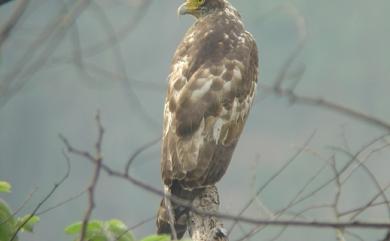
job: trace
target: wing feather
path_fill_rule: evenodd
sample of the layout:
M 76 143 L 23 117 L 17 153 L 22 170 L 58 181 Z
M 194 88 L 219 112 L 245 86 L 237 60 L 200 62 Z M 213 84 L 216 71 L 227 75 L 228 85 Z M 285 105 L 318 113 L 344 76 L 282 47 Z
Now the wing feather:
M 164 111 L 164 123 L 162 157 L 162 172 L 163 180 L 166 185 L 171 185 L 173 180 L 178 180 L 183 187 L 191 189 L 215 183 L 223 176 L 230 162 L 234 150 L 247 118 L 255 93 L 257 81 L 258 61 L 256 45 L 252 37 L 238 22 L 230 21 L 230 31 L 226 31 L 226 24 L 220 28 L 208 29 L 208 26 L 201 23 L 191 29 L 179 47 L 175 55 L 171 74 L 169 78 L 169 86 Z

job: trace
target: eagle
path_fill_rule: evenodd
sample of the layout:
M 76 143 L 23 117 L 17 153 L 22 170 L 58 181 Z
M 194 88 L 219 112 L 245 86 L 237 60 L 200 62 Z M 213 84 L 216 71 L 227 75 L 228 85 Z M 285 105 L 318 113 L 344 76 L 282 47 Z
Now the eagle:
M 255 95 L 258 75 L 258 50 L 253 36 L 245 29 L 238 11 L 226 0 L 187 0 L 178 8 L 178 14 L 183 15 L 187 14 L 195 16 L 196 21 L 189 29 L 175 51 L 168 80 L 168 88 L 164 108 L 161 163 L 161 174 L 165 193 L 189 201 L 193 200 L 204 188 L 215 184 L 223 177 L 230 163 L 233 153 L 243 129 Z M 174 235 L 171 229 L 173 226 L 179 240 L 186 232 L 187 226 L 188 208 L 175 204 L 170 205 L 169 200 L 165 197 L 161 202 L 157 217 L 157 233 Z

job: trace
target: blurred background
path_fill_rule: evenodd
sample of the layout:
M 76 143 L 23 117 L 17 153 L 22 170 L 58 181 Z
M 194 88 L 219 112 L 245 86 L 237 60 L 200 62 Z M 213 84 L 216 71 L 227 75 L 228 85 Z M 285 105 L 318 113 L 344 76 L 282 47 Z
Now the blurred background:
M 153 1 L 149 0 L 95 0 L 84 6 L 80 0 L 35 0 L 29 2 L 24 12 L 8 37 L 0 46 L 0 178 L 13 184 L 13 193 L 0 196 L 16 210 L 34 189 L 38 189 L 21 213 L 26 215 L 37 205 L 66 171 L 66 162 L 62 153 L 64 146 L 57 134 L 63 134 L 72 144 L 80 149 L 93 151 L 97 135 L 95 113 L 100 110 L 102 122 L 106 131 L 103 142 L 104 163 L 120 171 L 134 151 L 161 134 L 163 104 L 172 54 L 186 30 L 195 21 L 191 16 L 177 17 L 176 10 L 182 0 Z M 273 85 L 285 62 L 295 52 L 294 59 L 283 82 L 284 86 L 294 86 L 297 94 L 323 98 L 390 122 L 390 20 L 388 0 L 317 0 L 230 0 L 240 12 L 247 29 L 253 34 L 258 44 L 260 56 L 260 84 L 257 98 L 227 174 L 218 185 L 222 202 L 221 212 L 235 214 L 253 197 L 254 193 L 303 146 L 305 150 L 265 189 L 246 212 L 245 216 L 266 218 L 286 206 L 318 170 L 323 170 L 304 192 L 309 193 L 334 175 L 328 161 L 333 156 L 339 168 L 351 158 L 334 148 L 341 148 L 354 153 L 387 130 L 320 107 L 294 104 L 262 87 Z M 155 216 L 161 198 L 121 180 L 104 175 L 98 183 L 96 202 L 93 218 L 105 220 L 118 217 L 130 226 Z M 33 241 L 54 240 L 60 241 L 71 240 L 62 229 L 69 224 L 82 219 L 88 201 L 85 195 L 43 215 L 33 234 L 22 235 L 20 239 Z M 339 210 L 348 210 L 365 204 L 379 191 L 366 172 L 357 168 L 342 188 Z M 90 181 L 94 166 L 82 158 L 71 156 L 71 175 L 44 206 L 49 207 L 76 195 L 84 190 Z M 159 143 L 142 153 L 131 166 L 131 174 L 155 187 L 161 188 L 159 169 Z M 368 150 L 362 157 L 382 187 L 390 183 L 390 149 L 382 148 L 376 152 Z M 336 240 L 335 231 L 327 229 L 288 228 L 277 240 Z M 290 210 L 292 214 L 307 207 L 333 202 L 337 187 L 332 183 L 315 195 Z M 386 221 L 389 217 L 384 205 L 366 210 L 356 220 Z M 335 220 L 333 209 L 314 209 L 304 215 L 309 220 Z M 282 229 L 270 226 L 253 236 L 250 240 L 271 240 Z M 352 230 L 365 240 L 379 240 L 384 237 L 384 230 Z M 0 24 L 5 23 L 13 13 L 17 2 L 11 2 L 0 6 Z M 155 232 L 154 220 L 132 231 L 138 238 Z M 243 225 L 233 230 L 231 240 L 239 239 L 254 227 Z M 311 136 L 310 144 L 304 145 Z M 379 146 L 386 144 L 384 139 Z

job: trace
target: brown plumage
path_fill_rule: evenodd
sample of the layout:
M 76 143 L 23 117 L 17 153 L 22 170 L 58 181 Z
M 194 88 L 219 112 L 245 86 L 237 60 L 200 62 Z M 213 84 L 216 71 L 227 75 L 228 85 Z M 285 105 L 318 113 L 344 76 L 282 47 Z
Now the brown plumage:
M 222 178 L 231 160 L 234 150 L 244 126 L 255 94 L 258 74 L 258 60 L 256 43 L 250 33 L 245 30 L 238 13 L 226 0 L 206 0 L 195 10 L 191 9 L 191 14 L 197 17 L 196 21 L 186 34 L 177 48 L 173 59 L 167 95 L 165 100 L 163 138 L 161 164 L 162 179 L 166 190 L 177 197 L 188 200 L 193 200 L 201 189 L 209 185 L 213 185 Z M 175 218 L 175 226 L 179 239 L 185 233 L 187 209 L 173 204 L 173 211 Z M 170 233 L 170 227 L 165 202 L 162 200 L 157 221 L 158 233 Z M 186 5 L 196 5 L 197 0 L 187 0 Z

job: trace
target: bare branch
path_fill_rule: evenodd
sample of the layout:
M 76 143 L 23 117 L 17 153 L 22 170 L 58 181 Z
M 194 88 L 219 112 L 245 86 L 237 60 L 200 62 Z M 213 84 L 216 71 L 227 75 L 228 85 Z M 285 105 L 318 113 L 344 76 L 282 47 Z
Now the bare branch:
M 104 132 L 100 119 L 100 116 L 99 111 L 97 115 L 96 114 L 96 119 L 98 127 L 98 137 L 97 141 L 95 145 L 96 150 L 96 155 L 94 158 L 95 168 L 91 182 L 87 189 L 88 191 L 88 206 L 83 219 L 80 237 L 80 241 L 84 241 L 87 229 L 87 226 L 89 222 L 92 212 L 95 206 L 95 191 L 97 184 L 101 171 L 102 162 L 103 160 L 101 150 L 101 146 L 103 138 Z
M 362 153 L 373 145 L 382 140 L 386 137 L 390 135 L 389 134 L 385 134 L 375 138 L 366 144 L 361 147 L 360 150 L 357 151 L 353 157 L 351 157 L 349 161 L 339 170 L 339 175 L 340 175 L 346 171 L 354 162 L 355 164 L 355 159 L 359 157 Z M 289 208 L 290 208 L 314 196 L 314 195 L 318 193 L 330 184 L 336 179 L 333 177 L 322 184 L 318 187 L 296 201 L 290 205 L 289 204 Z
M 336 215 L 336 220 L 339 221 L 340 219 L 340 215 L 338 207 L 342 190 L 342 184 L 340 178 L 340 174 L 337 169 L 336 160 L 334 156 L 333 157 L 331 160 L 330 164 L 334 173 L 336 181 L 336 192 L 332 206 L 334 213 L 335 217 Z M 338 241 L 345 241 L 344 233 L 344 229 L 339 229 L 339 228 L 335 230 L 336 232 L 336 237 Z
M 36 191 L 38 190 L 37 186 L 32 192 L 30 192 L 28 196 L 18 208 L 8 217 L 0 222 L 0 226 L 1 225 L 7 222 L 12 218 L 16 216 L 26 205 L 31 199 Z
M 361 121 L 380 128 L 386 131 L 390 131 L 390 123 L 386 121 L 360 111 L 344 106 L 340 104 L 336 103 L 320 98 L 311 97 L 297 94 L 290 89 L 282 88 L 275 88 L 274 86 L 270 86 L 262 85 L 263 89 L 276 95 L 282 97 L 287 97 L 290 101 L 292 103 L 300 104 L 319 107 L 348 116 Z
M 77 194 L 67 199 L 56 204 L 37 213 L 36 215 L 41 216 L 47 213 L 64 205 L 70 202 L 79 198 L 85 194 L 86 192 L 87 194 L 87 190 L 83 190 Z
M 322 190 L 334 181 L 336 180 L 336 176 L 330 179 L 303 197 L 299 198 L 308 185 L 316 179 L 326 166 L 328 162 L 317 171 L 315 175 L 309 179 L 309 180 L 298 193 L 289 203 L 288 205 L 281 210 L 276 212 L 274 217 L 274 221 L 275 220 L 288 210 L 293 207 L 309 198 L 313 197 L 316 194 Z M 374 139 L 362 147 L 340 170 L 337 175 L 339 176 L 349 169 L 349 168 L 362 153 L 378 142 L 383 140 L 388 134 L 382 135 Z M 265 228 L 266 227 L 256 227 L 251 230 L 248 234 L 238 240 L 246 240 L 247 238 L 252 236 Z M 306 211 L 311 209 L 310 207 L 303 210 L 302 209 L 302 213 Z M 320 205 L 327 207 L 332 207 L 332 205 Z M 297 215 L 299 216 L 302 214 L 298 213 Z M 375 198 L 372 202 L 376 200 Z M 297 217 L 296 215 L 294 219 Z
M 390 222 L 380 222 L 338 221 L 296 220 L 280 220 L 258 219 L 246 217 L 239 215 L 233 215 L 205 210 L 200 210 L 191 203 L 171 195 L 165 195 L 168 199 L 177 204 L 190 209 L 192 213 L 209 217 L 212 217 L 255 225 L 256 227 L 268 225 L 283 227 L 287 226 L 292 227 L 330 228 L 343 230 L 349 228 L 383 229 L 390 229 Z M 125 170 L 122 172 L 113 170 L 108 166 L 104 164 L 101 159 L 99 167 L 109 175 L 115 177 L 125 180 L 142 189 L 160 197 L 164 197 L 164 192 L 159 189 L 152 186 L 137 179 L 132 176 Z M 95 174 L 96 172 L 96 160 L 92 155 L 87 152 L 79 150 L 71 146 L 69 142 L 63 137 L 61 138 L 70 153 L 83 157 L 91 162 L 95 165 Z M 360 154 L 362 152 L 371 146 L 384 138 L 384 136 L 375 139 L 364 146 L 354 155 L 353 159 L 356 159 Z M 336 173 L 340 175 L 355 161 L 351 160 Z M 98 154 L 101 149 L 100 146 L 104 135 L 100 134 L 97 143 Z M 295 205 L 302 200 L 302 198 L 292 204 Z M 100 125 L 99 130 L 103 129 Z M 102 157 L 101 152 L 98 156 Z M 329 207 L 329 205 L 321 205 L 324 206 Z M 329 181 L 331 182 L 335 179 L 333 179 Z M 304 145 L 307 146 L 308 142 Z
M 14 1 L 12 0 L 0 0 L 0 6 L 1 6 L 9 2 Z
M 119 45 L 114 44 L 112 47 L 112 52 L 115 59 L 116 64 L 115 65 L 118 69 L 118 70 L 125 79 L 120 83 L 124 86 L 125 95 L 130 99 L 129 103 L 134 107 L 134 110 L 138 112 L 148 126 L 154 129 L 156 129 L 160 127 L 159 123 L 156 122 L 143 107 L 142 102 L 141 102 L 133 88 L 131 81 L 128 77 L 127 70 L 121 49 Z M 92 9 L 95 14 L 96 18 L 101 24 L 103 28 L 102 29 L 107 32 L 108 37 L 109 35 L 114 41 L 117 37 L 113 27 L 111 23 L 105 13 L 98 4 L 93 1 L 92 0 L 91 5 Z
M 11 15 L 10 19 L 0 28 L 0 49 L 1 49 L 4 42 L 9 36 L 11 32 L 25 11 L 29 2 L 29 0 L 16 0 L 16 5 L 12 14 Z M 0 5 L 4 3 L 5 2 L 1 2 Z
M 13 69 L 6 73 L 3 79 L 3 84 L 4 92 L 0 97 L 0 107 L 6 104 L 11 97 L 24 86 L 34 73 L 35 73 L 45 64 L 61 42 L 69 29 L 89 4 L 90 0 L 76 0 L 68 10 L 64 5 L 61 11 L 61 15 L 54 20 L 50 21 L 44 32 L 39 35 L 27 49 Z M 35 57 L 37 58 L 30 64 L 29 61 Z M 20 78 L 15 82 L 16 77 Z
M 313 132 L 311 136 L 306 140 L 302 147 L 298 149 L 298 150 L 281 168 L 276 172 L 258 189 L 253 198 L 250 199 L 244 206 L 240 211 L 237 216 L 241 216 L 250 206 L 254 201 L 256 197 L 258 197 L 268 185 L 284 171 L 290 164 L 294 162 L 297 158 L 306 148 L 312 139 L 315 135 L 316 132 Z M 234 222 L 230 228 L 228 232 L 228 236 L 231 233 L 237 223 L 238 222 Z
M 25 219 L 23 223 L 21 223 L 19 227 L 18 227 L 9 241 L 13 241 L 16 239 L 17 235 L 23 227 L 24 226 L 35 216 L 41 207 L 55 192 L 64 182 L 69 176 L 71 168 L 70 162 L 66 155 L 65 157 L 67 165 L 67 169 L 65 174 L 58 182 L 54 184 L 54 186 L 51 190 L 38 204 L 34 209 L 32 213 Z
M 152 221 L 155 220 L 156 216 L 155 215 L 153 216 L 141 221 L 130 227 L 125 231 L 117 237 L 115 241 L 118 241 L 119 240 L 125 235 L 131 231 L 137 228 L 142 226 L 147 223 Z
M 136 9 L 135 13 L 136 15 L 122 28 L 116 31 L 110 30 L 111 33 L 105 39 L 98 43 L 88 47 L 82 52 L 85 52 L 84 57 L 87 58 L 93 57 L 109 49 L 114 47 L 114 45 L 118 44 L 124 39 L 136 28 L 143 18 L 150 5 L 151 0 L 143 0 L 141 6 Z M 73 57 L 57 57 L 52 59 L 51 64 L 57 64 L 68 63 L 76 60 L 74 54 Z
M 364 239 L 355 233 L 351 231 L 347 230 L 345 230 L 345 233 L 349 236 L 353 237 L 358 240 L 360 241 L 364 241 Z
M 361 161 L 360 161 L 358 157 L 352 159 L 357 162 L 359 167 L 361 167 L 368 176 L 372 181 L 378 190 L 379 191 L 379 195 L 381 195 L 385 203 L 389 203 L 388 199 L 384 191 L 384 190 L 375 176 L 369 168 Z M 339 149 L 341 151 L 345 154 L 346 154 L 350 157 L 354 157 L 352 156 L 354 155 L 345 150 Z M 390 217 L 390 205 L 387 205 L 388 216 Z M 360 213 L 359 211 L 358 213 L 354 214 L 351 219 L 355 219 Z
M 382 205 L 388 205 L 390 204 L 388 201 L 387 203 L 385 202 L 374 203 L 377 198 L 382 194 L 382 191 L 384 192 L 390 188 L 390 183 L 384 187 L 383 190 L 381 190 L 370 200 L 367 203 L 360 207 L 354 208 L 350 210 L 345 211 L 340 213 L 341 216 L 343 216 L 358 212 L 360 213 L 366 210 L 366 209 Z
M 246 223 L 256 225 L 264 225 L 283 226 L 287 225 L 297 227 L 305 227 L 328 228 L 362 228 L 379 229 L 383 229 L 390 228 L 390 223 L 384 222 L 360 222 L 356 221 L 352 222 L 342 222 L 320 221 L 301 221 L 279 220 L 270 220 L 256 219 L 232 215 L 220 213 L 210 212 L 205 212 L 195 209 L 185 200 L 180 199 L 174 196 L 168 196 L 172 201 L 182 206 L 190 208 L 194 212 L 202 215 L 213 216 L 223 219 Z M 133 177 L 124 173 L 119 172 L 113 170 L 106 165 L 102 164 L 102 169 L 112 176 L 124 179 L 144 190 L 158 196 L 163 197 L 164 193 L 160 190 Z
M 134 160 L 142 153 L 154 145 L 158 143 L 161 139 L 160 135 L 159 137 L 152 140 L 135 150 L 135 151 L 131 156 L 128 161 L 125 167 L 125 173 L 129 173 L 130 167 Z

